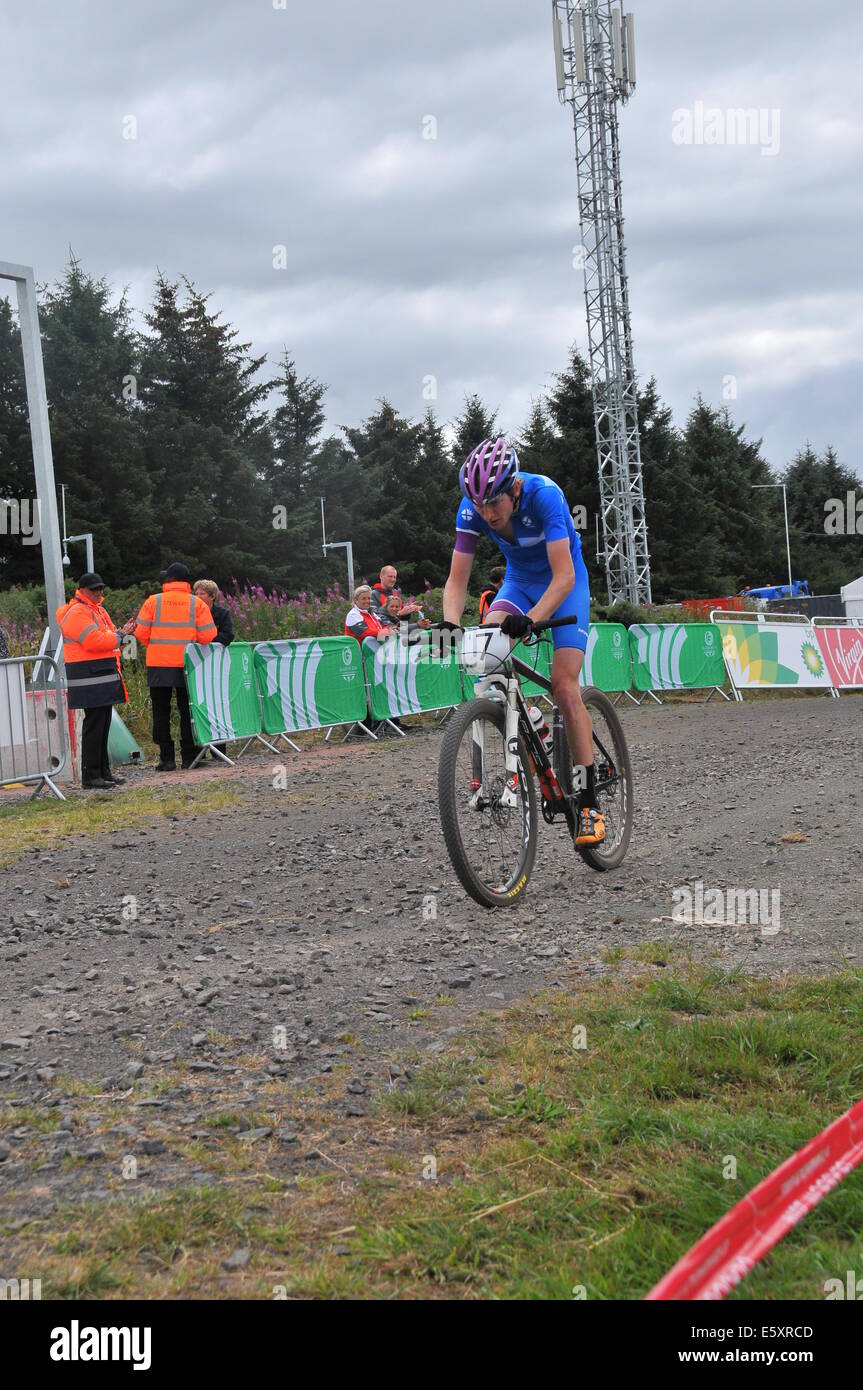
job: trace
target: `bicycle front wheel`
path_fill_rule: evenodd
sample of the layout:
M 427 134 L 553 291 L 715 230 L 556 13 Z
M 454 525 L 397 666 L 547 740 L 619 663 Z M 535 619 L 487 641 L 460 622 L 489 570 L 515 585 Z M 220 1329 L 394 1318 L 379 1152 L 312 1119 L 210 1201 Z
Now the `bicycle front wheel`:
M 460 707 L 449 720 L 444 736 L 439 766 L 438 791 L 440 817 L 446 846 L 457 876 L 470 897 L 487 908 L 513 906 L 520 900 L 529 880 L 536 854 L 538 826 L 536 794 L 527 751 L 519 734 L 517 775 L 508 774 L 505 763 L 505 706 L 494 699 L 476 699 Z

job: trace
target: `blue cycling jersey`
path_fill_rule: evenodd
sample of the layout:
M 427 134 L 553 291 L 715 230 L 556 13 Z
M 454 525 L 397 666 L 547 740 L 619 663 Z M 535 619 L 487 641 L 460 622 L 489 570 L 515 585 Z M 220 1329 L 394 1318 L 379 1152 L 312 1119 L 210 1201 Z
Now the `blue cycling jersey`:
M 486 523 L 466 497 L 461 500 L 456 521 L 456 550 L 471 554 L 475 552 L 479 535 L 487 535 L 499 548 L 507 561 L 507 577 L 533 584 L 540 580 L 550 583 L 552 574 L 546 548 L 547 542 L 568 539 L 574 566 L 581 553 L 581 543 L 561 488 L 547 476 L 518 473 L 523 483 L 519 508 L 510 518 L 515 540 L 505 540 Z

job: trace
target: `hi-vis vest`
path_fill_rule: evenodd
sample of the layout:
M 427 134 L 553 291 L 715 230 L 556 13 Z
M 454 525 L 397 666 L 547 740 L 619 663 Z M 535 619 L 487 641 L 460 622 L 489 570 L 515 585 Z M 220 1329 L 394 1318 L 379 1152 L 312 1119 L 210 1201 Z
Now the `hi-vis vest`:
M 209 643 L 215 638 L 217 629 L 208 606 L 191 592 L 190 583 L 181 581 L 164 582 L 161 593 L 148 596 L 137 618 L 134 636 L 147 647 L 146 664 L 148 668 L 183 668 L 185 648 L 188 642 Z
M 479 600 L 479 613 L 480 623 L 484 622 L 489 610 L 491 603 L 496 596 L 498 591 L 492 587 L 483 591 Z
M 119 646 L 113 623 L 102 605 L 96 605 L 77 590 L 72 600 L 58 608 L 56 616 L 63 638 L 63 649 L 70 709 L 89 709 L 126 702 L 127 696 L 120 671 Z

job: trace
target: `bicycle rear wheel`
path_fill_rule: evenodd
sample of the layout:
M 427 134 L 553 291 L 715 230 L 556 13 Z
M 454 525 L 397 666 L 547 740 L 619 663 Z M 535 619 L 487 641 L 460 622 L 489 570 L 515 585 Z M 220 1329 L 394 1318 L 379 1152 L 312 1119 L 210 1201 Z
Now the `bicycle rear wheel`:
M 575 846 L 583 859 L 594 870 L 605 871 L 618 867 L 625 857 L 631 836 L 634 818 L 634 795 L 631 762 L 620 718 L 612 702 L 605 693 L 593 687 L 582 689 L 582 699 L 590 714 L 594 733 L 594 769 L 597 807 L 604 813 L 607 838 L 596 846 Z M 570 762 L 568 774 L 564 767 L 565 790 L 570 791 L 574 781 Z
M 519 769 L 513 785 L 505 766 L 505 708 L 501 701 L 479 698 L 460 707 L 451 717 L 445 731 L 439 764 L 438 785 L 439 812 L 446 846 L 457 876 L 470 897 L 487 908 L 514 906 L 524 892 L 535 860 L 538 828 L 536 792 L 523 739 L 518 739 Z

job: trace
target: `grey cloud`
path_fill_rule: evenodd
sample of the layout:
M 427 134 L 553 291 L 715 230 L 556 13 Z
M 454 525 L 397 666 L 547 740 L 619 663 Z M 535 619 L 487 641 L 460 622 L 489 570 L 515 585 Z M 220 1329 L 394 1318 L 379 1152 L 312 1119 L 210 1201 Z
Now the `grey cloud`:
M 118 6 L 94 0 L 65 9 L 43 3 L 12 6 L 0 112 L 0 195 L 7 211 L 0 255 L 34 264 L 41 281 L 60 274 L 70 243 L 89 270 L 125 285 L 137 310 L 146 309 L 156 265 L 171 276 L 186 272 L 272 361 L 287 343 L 302 369 L 330 383 L 327 412 L 332 426 L 364 418 L 383 394 L 408 414 L 421 414 L 423 377 L 438 376 L 438 415 L 451 419 L 467 390 L 480 390 L 508 428 L 518 428 L 532 397 L 565 362 L 568 344 L 585 340 L 583 286 L 570 261 L 578 233 L 571 119 L 554 92 L 549 3 L 505 0 L 479 5 L 289 1 L 285 10 L 239 0 Z M 855 72 L 862 18 L 847 2 L 817 14 L 807 3 L 647 4 L 635 3 L 639 85 L 621 117 L 626 225 L 637 364 L 642 379 L 652 373 L 681 421 L 698 390 L 718 402 L 724 374 L 736 373 L 741 391 L 732 408 L 778 467 L 810 436 L 859 466 L 859 413 L 853 388 L 863 354 L 863 301 L 855 292 L 861 203 L 860 105 Z M 673 111 L 698 101 L 722 107 L 778 106 L 782 141 L 775 159 L 746 147 L 678 146 L 671 139 Z M 138 140 L 122 140 L 121 121 L 129 113 L 138 119 Z M 438 140 L 422 140 L 422 119 L 431 114 L 438 122 Z M 272 247 L 287 246 L 287 270 L 272 269 Z M 765 361 L 760 342 L 776 344 Z

